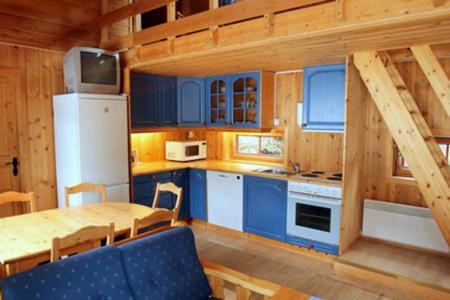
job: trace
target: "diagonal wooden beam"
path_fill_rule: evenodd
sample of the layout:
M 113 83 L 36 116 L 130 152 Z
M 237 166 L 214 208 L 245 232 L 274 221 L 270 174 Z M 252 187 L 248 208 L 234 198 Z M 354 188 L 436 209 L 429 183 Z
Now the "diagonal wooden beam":
M 450 245 L 450 169 L 440 149 L 416 103 L 387 52 L 366 51 L 354 54 L 354 61 L 366 86 L 369 91 L 401 153 L 408 163 L 411 171 L 417 181 L 419 188 L 448 244 Z
M 450 82 L 444 70 L 437 59 L 429 45 L 424 45 L 422 46 L 415 46 L 411 47 L 411 51 L 412 51 L 415 57 L 429 81 L 445 110 L 450 117 Z

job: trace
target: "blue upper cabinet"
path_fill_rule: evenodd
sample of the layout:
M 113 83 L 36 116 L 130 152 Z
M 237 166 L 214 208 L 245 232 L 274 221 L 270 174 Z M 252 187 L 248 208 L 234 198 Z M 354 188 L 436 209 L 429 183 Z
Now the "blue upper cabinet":
M 223 76 L 219 77 L 210 77 L 206 79 L 206 122 L 208 126 L 215 126 L 219 127 L 228 125 L 230 122 L 230 118 L 229 101 L 231 90 L 229 78 L 228 76 Z
M 261 87 L 260 72 L 255 72 L 253 73 L 248 73 L 232 75 L 229 80 L 231 85 L 230 102 L 230 117 L 232 126 L 242 128 L 248 127 L 253 128 L 260 128 L 261 98 Z
M 178 78 L 178 90 L 177 94 L 178 100 L 178 124 L 181 126 L 201 126 L 205 125 L 205 78 Z
M 132 73 L 131 78 L 131 118 L 132 128 L 158 127 L 171 126 L 176 124 L 176 112 L 177 108 L 176 103 L 177 99 L 176 94 L 176 77 L 169 77 L 150 74 Z
M 250 176 L 244 176 L 244 231 L 264 236 L 270 238 L 282 241 L 286 241 L 287 204 L 287 181 L 283 180 L 279 180 Z
M 158 126 L 158 92 L 159 88 L 158 87 L 159 81 L 157 76 L 149 74 L 133 73 L 131 75 L 131 120 L 132 128 L 151 127 Z
M 304 68 L 304 92 L 303 121 L 305 130 L 326 131 L 343 131 L 345 122 L 345 64 L 336 64 L 332 65 L 324 65 Z
M 159 79 L 159 122 L 160 126 L 169 126 L 176 125 L 177 121 L 177 81 L 176 77 L 170 77 L 160 76 Z

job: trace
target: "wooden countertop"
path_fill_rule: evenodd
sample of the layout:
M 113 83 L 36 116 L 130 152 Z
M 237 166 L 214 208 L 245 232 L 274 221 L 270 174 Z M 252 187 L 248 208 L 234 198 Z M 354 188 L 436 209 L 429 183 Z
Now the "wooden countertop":
M 291 176 L 283 175 L 276 175 L 253 172 L 254 169 L 263 168 L 270 168 L 270 166 L 259 164 L 254 164 L 216 160 L 204 160 L 189 162 L 175 162 L 162 160 L 164 161 L 157 161 L 145 163 L 137 167 L 133 167 L 132 172 L 133 176 L 149 174 L 190 168 L 207 170 L 224 172 L 237 173 L 247 175 L 269 178 L 296 181 L 301 182 L 322 184 L 339 187 L 343 186 L 341 182 L 332 182 L 321 179 L 313 179 L 299 178 L 298 175 Z

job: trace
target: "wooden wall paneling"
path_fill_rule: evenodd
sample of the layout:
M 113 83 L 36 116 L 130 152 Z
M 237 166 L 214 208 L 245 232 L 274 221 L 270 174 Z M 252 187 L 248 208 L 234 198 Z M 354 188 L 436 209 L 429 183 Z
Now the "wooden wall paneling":
M 343 190 L 343 197 L 341 215 L 340 238 L 340 251 L 341 255 L 360 235 L 360 231 L 362 226 L 362 220 L 364 193 L 364 179 L 365 145 L 366 127 L 365 129 L 367 106 L 367 91 L 353 62 L 353 57 L 347 57 L 346 72 L 346 105 L 345 114 L 344 155 L 343 178 L 344 185 Z
M 383 117 L 403 156 L 407 159 L 412 173 L 416 179 L 419 187 L 445 239 L 450 245 L 450 189 L 449 185 L 450 175 L 450 169 L 418 107 L 408 90 L 394 64 L 387 53 L 383 52 L 368 51 L 355 54 L 355 63 L 361 75 L 379 110 L 383 113 Z
M 64 92 L 62 65 L 64 53 L 9 46 L 0 45 L 0 68 L 17 68 L 21 71 L 20 89 L 21 93 L 17 100 L 19 144 L 21 179 L 21 190 L 25 192 L 35 191 L 38 210 L 47 209 L 56 207 L 56 194 L 55 187 L 56 183 L 54 149 L 52 109 L 52 95 Z
M 450 116 L 450 82 L 444 70 L 436 58 L 432 51 L 431 47 L 428 45 L 424 45 L 422 46 L 417 46 L 411 47 L 411 49 L 420 66 L 427 77 L 437 96 L 446 112 L 447 112 L 447 116 Z
M 417 182 L 413 179 L 405 179 L 393 177 L 392 162 L 393 164 L 393 139 L 388 130 L 376 106 L 368 94 L 368 108 L 366 124 L 367 131 L 366 138 L 366 142 L 365 185 L 365 197 L 367 198 L 416 206 L 428 207 L 417 187 Z M 411 94 L 415 100 L 428 125 L 434 134 L 439 135 L 450 135 L 450 118 L 446 117 L 446 114 L 425 75 L 416 61 L 400 61 L 396 65 Z M 450 59 L 446 58 L 438 60 L 448 77 L 450 75 Z

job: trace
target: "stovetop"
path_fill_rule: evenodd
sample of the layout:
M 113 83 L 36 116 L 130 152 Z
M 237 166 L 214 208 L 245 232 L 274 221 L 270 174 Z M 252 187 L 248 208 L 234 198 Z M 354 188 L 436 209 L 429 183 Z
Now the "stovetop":
M 338 172 L 326 172 L 318 170 L 314 170 L 307 172 L 303 172 L 296 176 L 297 177 L 306 179 L 311 180 L 326 181 L 331 182 L 335 182 L 337 183 L 342 182 L 342 173 Z

